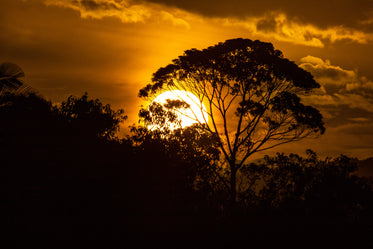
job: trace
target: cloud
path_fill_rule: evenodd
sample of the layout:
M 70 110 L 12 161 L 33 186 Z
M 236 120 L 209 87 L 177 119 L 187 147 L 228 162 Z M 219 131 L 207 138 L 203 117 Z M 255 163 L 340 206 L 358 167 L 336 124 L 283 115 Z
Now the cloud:
M 124 23 L 166 22 L 179 27 L 190 28 L 192 23 L 195 25 L 211 25 L 227 27 L 237 27 L 253 34 L 259 35 L 268 39 L 274 39 L 291 43 L 315 47 L 324 47 L 326 43 L 333 43 L 341 41 L 348 41 L 363 44 L 370 43 L 373 39 L 373 33 L 364 32 L 356 28 L 348 27 L 341 25 L 337 25 L 325 27 L 320 27 L 310 22 L 305 22 L 297 18 L 290 16 L 283 11 L 267 9 L 267 11 L 263 12 L 250 13 L 244 16 L 203 15 L 204 13 L 195 12 L 189 8 L 182 9 L 175 7 L 171 7 L 169 1 L 154 1 L 160 3 L 155 3 L 151 1 L 119 0 L 46 0 L 45 3 L 50 6 L 51 5 L 69 8 L 80 12 L 82 18 L 95 18 L 100 19 L 106 17 L 115 17 L 120 19 Z M 226 2 L 225 6 L 230 6 Z M 223 10 L 224 6 L 220 4 Z
M 341 154 L 347 155 L 353 157 L 366 158 L 372 156 L 372 152 L 373 128 L 372 122 L 366 122 L 364 123 L 347 123 L 334 127 L 327 126 L 325 134 L 315 139 L 305 139 L 296 143 L 296 147 L 294 144 L 290 144 L 282 146 L 277 149 L 278 152 L 289 151 L 294 153 L 303 154 L 308 149 L 312 149 L 322 156 L 338 156 Z M 275 151 L 271 152 L 274 154 Z
M 362 93 L 367 96 L 373 98 L 373 82 L 371 81 L 367 78 L 363 76 L 364 77 L 361 77 L 357 80 L 350 82 L 346 84 L 346 91 L 349 92 L 357 92 Z
M 336 66 L 331 64 L 330 60 L 324 60 L 320 58 L 312 56 L 307 56 L 300 59 L 300 67 L 310 72 L 315 78 L 326 90 L 329 94 L 338 93 L 358 94 L 367 97 L 373 97 L 373 82 L 364 76 L 359 76 L 358 72 L 355 68 L 354 70 L 341 68 L 340 66 Z
M 158 20 L 169 22 L 174 25 L 186 28 L 190 28 L 189 23 L 182 18 L 178 17 L 173 13 L 181 13 L 181 11 L 170 8 L 165 8 L 157 4 L 142 2 L 131 0 L 46 0 L 45 3 L 48 6 L 56 6 L 68 8 L 79 11 L 82 18 L 90 18 L 101 19 L 105 17 L 115 17 L 120 19 L 124 23 L 144 23 L 151 20 Z
M 337 99 L 336 103 L 339 104 L 343 104 L 348 106 L 349 108 L 354 109 L 362 109 L 373 113 L 373 101 L 359 94 L 334 94 L 335 98 Z
M 373 32 L 373 9 L 372 9 L 366 13 L 369 13 L 366 16 L 359 20 L 359 28 L 368 32 Z
M 365 33 L 357 29 L 349 28 L 342 26 L 334 26 L 326 28 L 320 28 L 312 24 L 300 22 L 298 19 L 292 19 L 282 12 L 269 12 L 260 17 L 250 17 L 242 19 L 227 18 L 224 25 L 240 26 L 260 35 L 281 41 L 315 47 L 324 47 L 326 43 L 334 43 L 340 41 L 348 41 L 357 43 L 366 44 L 373 41 L 373 33 Z
M 340 26 L 356 28 L 359 26 L 359 23 L 372 17 L 373 3 L 371 0 L 345 0 L 333 1 L 317 0 L 309 1 L 289 0 L 285 1 L 271 0 L 252 0 L 248 1 L 238 0 L 233 0 L 229 1 L 223 0 L 216 0 L 214 1 L 208 0 L 145 0 L 148 2 L 158 3 L 183 9 L 189 12 L 197 13 L 203 16 L 217 18 L 230 18 L 234 17 L 239 19 L 243 19 L 249 17 L 259 17 L 269 12 L 282 12 L 292 19 L 298 18 L 302 23 L 308 23 L 321 28 L 325 28 L 335 26 Z
M 329 60 L 325 60 L 325 61 L 320 58 L 309 55 L 300 59 L 300 67 L 310 72 L 318 81 L 322 81 L 322 83 L 327 84 L 334 84 L 339 85 L 347 82 L 356 80 L 357 76 L 356 71 L 352 70 L 342 69 L 341 67 L 332 65 Z
M 320 110 L 324 117 L 327 127 L 339 128 L 333 132 L 344 134 L 348 133 L 354 135 L 358 134 L 359 132 L 357 127 L 364 128 L 368 127 L 373 129 L 373 82 L 366 78 L 359 76 L 358 71 L 347 69 L 334 65 L 328 60 L 324 60 L 320 58 L 312 56 L 307 56 L 300 59 L 299 66 L 311 73 L 320 84 L 325 91 L 320 91 L 316 92 L 312 95 L 303 96 L 302 98 L 305 103 L 313 106 Z M 341 127 L 353 127 L 347 129 Z
M 312 148 L 327 156 L 336 155 L 341 153 L 353 156 L 368 157 L 372 156 L 373 123 L 373 100 L 360 94 L 343 93 L 337 93 L 333 94 L 328 94 L 304 96 L 302 98 L 305 103 L 317 108 L 323 115 L 326 128 L 325 134 L 316 140 L 307 140 L 297 143 L 296 147 L 289 147 L 286 149 L 300 152 L 308 148 Z
M 315 95 L 303 96 L 302 99 L 308 104 L 315 106 L 321 107 L 321 109 L 326 110 L 329 114 L 334 113 L 335 115 L 337 109 L 338 114 L 343 109 L 343 115 L 348 113 L 349 109 L 355 109 L 349 114 L 352 115 L 358 114 L 356 110 L 357 109 L 363 110 L 365 115 L 369 113 L 373 114 L 373 101 L 370 99 L 358 94 L 340 94 L 336 93 L 331 95 L 327 94 L 321 95 Z M 331 115 L 330 118 L 335 116 Z M 346 118 L 350 118 L 347 115 Z
M 350 118 L 351 121 L 354 121 L 359 123 L 368 122 L 370 121 L 370 119 L 365 117 L 357 117 L 355 118 Z M 369 133 L 373 133 L 373 130 L 371 129 L 370 128 Z

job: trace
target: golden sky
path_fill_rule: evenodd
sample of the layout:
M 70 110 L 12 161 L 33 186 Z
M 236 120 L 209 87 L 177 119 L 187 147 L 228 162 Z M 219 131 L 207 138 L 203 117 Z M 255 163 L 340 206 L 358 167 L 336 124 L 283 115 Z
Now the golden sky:
M 66 99 L 70 94 L 81 95 L 87 90 L 89 96 L 98 98 L 116 108 L 123 108 L 130 118 L 123 126 L 137 123 L 137 114 L 142 101 L 137 96 L 138 90 L 148 83 L 153 73 L 160 67 L 165 66 L 187 49 L 194 48 L 201 49 L 229 39 L 240 37 L 270 42 L 288 58 L 312 73 L 322 86 L 320 91 L 304 100 L 321 110 L 325 119 L 327 129 L 325 135 L 316 140 L 307 140 L 300 143 L 287 145 L 277 150 L 298 153 L 310 147 L 323 155 L 335 156 L 341 153 L 362 158 L 373 156 L 373 72 L 371 64 L 373 56 L 373 0 L 310 1 L 292 0 L 283 1 L 267 0 L 248 1 L 244 0 L 147 0 L 0 0 L 0 62 L 7 61 L 18 64 L 26 72 L 26 83 L 38 90 L 42 95 L 56 103 Z

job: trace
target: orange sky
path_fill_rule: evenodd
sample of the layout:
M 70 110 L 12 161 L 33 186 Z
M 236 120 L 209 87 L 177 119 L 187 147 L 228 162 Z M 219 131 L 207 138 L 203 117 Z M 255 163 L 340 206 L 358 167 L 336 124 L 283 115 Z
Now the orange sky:
M 322 86 L 321 90 L 304 100 L 322 110 L 326 124 L 326 134 L 316 140 L 307 140 L 300 143 L 287 145 L 277 150 L 299 153 L 310 147 L 323 155 L 335 156 L 341 153 L 362 158 L 373 156 L 373 72 L 371 64 L 373 56 L 373 0 L 309 1 L 281 1 L 269 0 L 253 1 L 237 0 L 223 1 L 193 0 L 151 0 L 147 1 L 123 0 L 0 0 L 0 62 L 9 61 L 20 65 L 26 73 L 26 82 L 48 99 L 58 103 L 71 94 L 80 95 L 87 91 L 90 97 L 100 98 L 104 103 L 109 103 L 115 108 L 124 108 L 129 117 L 124 127 L 137 122 L 137 115 L 141 102 L 137 96 L 138 90 L 148 83 L 153 72 L 190 48 L 203 48 L 230 39 L 240 37 L 270 42 L 286 56 L 311 73 Z

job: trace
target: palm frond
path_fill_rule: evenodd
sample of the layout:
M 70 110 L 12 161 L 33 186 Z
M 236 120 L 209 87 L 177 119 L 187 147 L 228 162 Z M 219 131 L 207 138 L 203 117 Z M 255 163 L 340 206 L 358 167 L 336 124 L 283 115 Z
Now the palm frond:
M 16 90 L 22 86 L 24 84 L 22 79 L 25 75 L 22 69 L 17 65 L 13 63 L 7 62 L 5 62 L 0 64 L 0 91 L 7 90 Z

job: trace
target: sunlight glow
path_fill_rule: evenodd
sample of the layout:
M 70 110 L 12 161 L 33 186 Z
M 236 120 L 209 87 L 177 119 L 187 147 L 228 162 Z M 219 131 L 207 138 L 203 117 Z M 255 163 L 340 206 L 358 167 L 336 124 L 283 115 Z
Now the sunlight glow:
M 181 127 L 184 128 L 190 126 L 194 124 L 199 123 L 203 124 L 208 122 L 208 116 L 206 108 L 199 98 L 190 92 L 181 90 L 172 90 L 163 93 L 157 96 L 153 101 L 163 105 L 163 104 L 167 103 L 167 100 L 181 100 L 185 102 L 191 106 L 185 109 L 183 108 L 178 109 L 176 112 L 177 115 L 181 121 Z M 176 125 L 170 125 L 170 128 L 173 129 L 178 128 Z M 151 125 L 149 128 L 153 128 Z

